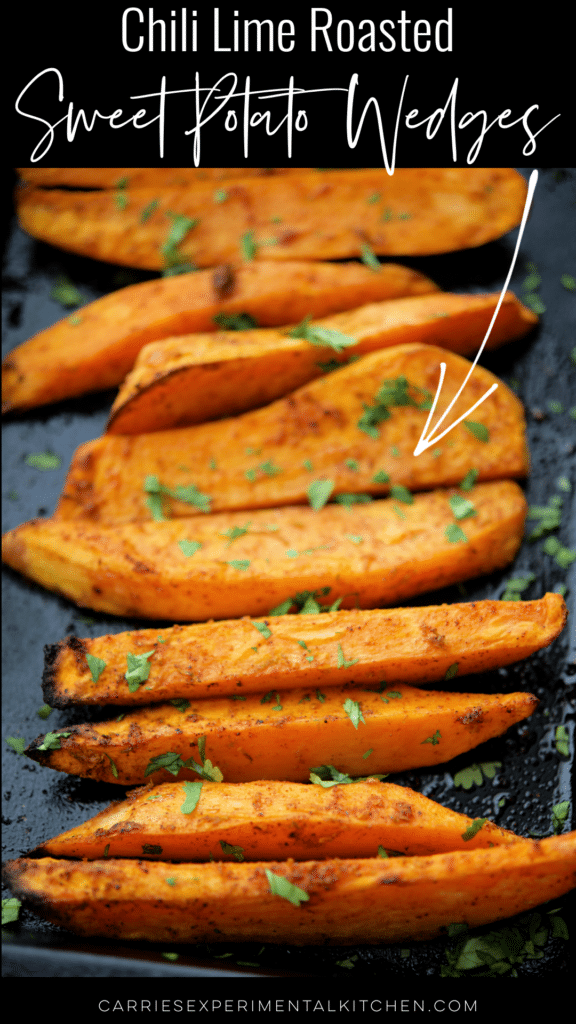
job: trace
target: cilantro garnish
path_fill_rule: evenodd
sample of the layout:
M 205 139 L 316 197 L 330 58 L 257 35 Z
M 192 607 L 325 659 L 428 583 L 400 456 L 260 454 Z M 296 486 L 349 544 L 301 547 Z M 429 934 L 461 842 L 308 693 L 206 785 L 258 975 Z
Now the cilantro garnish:
M 464 425 L 476 439 L 484 443 L 488 443 L 490 435 L 488 429 L 484 424 L 474 421 L 463 421 Z
M 467 542 L 467 537 L 459 526 L 455 523 L 451 523 L 446 527 L 445 534 L 446 539 L 451 543 Z
M 179 214 L 167 211 L 166 216 L 171 219 L 172 223 L 166 240 L 162 246 L 160 251 L 167 268 L 180 268 L 184 265 L 181 255 L 178 251 L 178 246 L 182 243 L 189 232 L 199 223 L 199 219 L 191 219 L 182 214 Z
M 568 817 L 570 805 L 570 801 L 563 801 L 552 807 L 552 814 L 551 821 L 554 834 L 561 834 L 563 826 Z
M 193 812 L 197 805 L 200 798 L 203 782 L 192 782 L 184 781 L 183 785 L 185 797 L 184 803 L 180 806 L 180 811 L 185 814 L 189 814 Z
M 459 486 L 460 490 L 469 491 L 473 488 L 479 474 L 479 470 L 472 467 L 466 474 Z
M 18 920 L 19 913 L 21 905 L 21 901 L 14 897 L 10 898 L 2 899 L 2 926 L 12 923 Z
M 521 600 L 521 594 L 536 578 L 533 573 L 529 573 L 524 576 L 514 578 L 506 582 L 504 591 L 500 599 L 507 601 L 517 601 Z
M 414 498 L 410 491 L 405 487 L 401 485 L 392 485 L 390 489 L 390 496 L 395 499 L 405 504 L 414 504 Z
M 449 666 L 445 674 L 444 679 L 448 680 L 455 677 L 457 674 L 459 665 L 458 661 Z
M 114 198 L 115 204 L 119 210 L 123 211 L 127 207 L 128 203 L 128 198 L 125 193 L 121 191 L 116 194 Z
M 307 489 L 307 494 L 310 505 L 314 511 L 320 510 L 327 502 L 334 489 L 334 481 L 327 479 L 323 480 L 315 480 Z
M 373 499 L 371 495 L 362 493 L 342 493 L 335 496 L 334 501 L 335 503 L 350 507 L 350 506 L 355 504 L 370 503 Z
M 251 563 L 250 560 L 232 560 L 225 563 L 232 568 L 238 571 L 247 571 L 249 568 Z
M 213 766 L 211 761 L 205 758 L 205 750 L 206 738 L 202 735 L 198 740 L 198 748 L 201 764 L 199 764 L 191 757 L 185 761 L 177 752 L 167 752 L 150 759 L 144 773 L 145 777 L 163 768 L 171 774 L 177 776 L 182 768 L 189 768 L 195 771 L 202 777 L 210 781 L 223 782 L 223 775 L 219 768 Z
M 177 961 L 179 958 L 179 954 L 175 952 L 162 952 L 162 957 L 169 961 Z
M 221 313 L 214 315 L 213 320 L 221 329 L 231 331 L 239 331 L 252 329 L 258 327 L 258 322 L 249 314 L 244 312 L 242 313 L 235 313 L 229 314 Z
M 220 204 L 226 201 L 228 197 L 228 193 L 223 189 L 219 189 L 214 192 L 213 199 L 214 203 Z
M 312 783 L 326 788 L 330 788 L 336 785 L 360 783 L 373 778 L 381 780 L 386 779 L 388 775 L 374 774 L 364 777 L 351 778 L 348 774 L 341 772 L 332 765 L 322 765 L 311 769 L 309 778 Z
M 65 307 L 69 307 L 81 305 L 84 300 L 81 294 L 68 278 L 64 277 L 60 277 L 51 292 L 50 297 Z
M 338 654 L 337 665 L 338 668 L 347 668 L 352 666 L 360 660 L 358 658 L 351 660 L 347 660 L 344 655 L 342 649 L 341 644 L 337 644 L 337 650 Z M 346 703 L 354 703 L 348 701 Z
M 61 749 L 61 738 L 69 737 L 72 733 L 68 732 L 62 732 L 58 733 L 54 732 L 48 732 L 43 738 L 43 742 L 36 748 L 39 750 L 45 751 Z
M 343 706 L 346 713 L 350 719 L 356 730 L 360 722 L 365 723 L 364 717 L 363 717 L 359 702 L 354 701 L 349 698 L 348 697 Z
M 262 636 L 266 639 L 270 638 L 273 634 L 265 622 L 257 622 L 251 619 L 251 624 L 260 632 Z
M 502 767 L 502 763 L 498 761 L 493 762 L 485 762 L 478 764 L 473 764 L 463 769 L 454 775 L 454 785 L 467 790 L 471 789 L 474 784 L 479 786 L 483 784 L 483 778 L 490 779 L 495 777 L 497 768 Z
M 470 936 L 464 922 L 449 926 L 448 933 L 450 937 L 457 938 L 456 944 L 446 949 L 447 966 L 442 966 L 440 973 L 442 977 L 496 977 L 507 974 L 511 977 L 518 977 L 517 967 L 526 960 L 541 959 L 544 955 L 542 948 L 550 938 L 568 939 L 568 932 L 564 919 L 557 917 L 558 909 L 547 912 L 546 917 L 538 911 L 522 916 L 516 924 L 506 924 L 498 930 L 492 930 L 482 935 Z
M 323 612 L 330 612 L 338 610 L 343 598 L 338 598 L 330 605 L 321 605 L 318 600 L 319 597 L 326 596 L 330 591 L 331 587 L 325 587 L 313 592 L 306 591 L 300 592 L 289 598 L 277 606 L 268 613 L 270 615 L 283 615 L 288 613 L 294 604 L 297 606 L 300 614 L 317 614 Z
M 26 747 L 26 740 L 22 738 L 18 737 L 6 737 L 6 743 L 18 754 L 23 754 Z
M 372 479 L 372 482 L 378 484 L 387 484 L 390 482 L 390 478 L 388 474 L 383 471 L 378 471 Z
M 103 660 L 95 656 L 88 653 L 86 656 L 86 660 L 94 683 L 97 682 L 105 668 L 107 663 Z
M 140 223 L 143 224 L 150 218 L 157 208 L 159 204 L 159 199 L 154 199 L 145 207 L 143 209 L 140 216 Z
M 149 496 L 146 501 L 154 519 L 158 521 L 165 518 L 164 499 L 169 497 L 197 507 L 201 512 L 209 513 L 212 499 L 209 495 L 203 493 L 193 484 L 184 486 L 180 485 L 172 489 L 160 483 L 158 476 L 150 475 L 145 478 L 143 489 Z
M 25 457 L 25 463 L 32 467 L 43 471 L 57 469 L 61 463 L 60 457 L 53 453 L 47 452 L 42 453 L 38 453 L 30 454 Z
M 39 708 L 36 713 L 41 719 L 46 720 L 52 713 L 54 709 L 47 704 L 45 704 Z
M 252 522 L 248 522 L 245 526 L 241 527 L 239 526 L 233 527 L 226 531 L 220 533 L 220 536 L 228 538 L 228 546 L 236 539 L 243 536 L 248 532 Z
M 248 261 L 254 259 L 257 253 L 257 244 L 254 238 L 254 231 L 248 231 L 240 238 L 240 246 L 243 259 Z
M 180 711 L 183 712 L 187 710 L 191 706 L 190 701 L 185 698 L 172 698 L 169 702 Z
M 561 283 L 566 290 L 572 291 L 576 291 L 576 279 L 572 275 L 566 274 L 562 274 L 560 279 Z
M 563 569 L 567 569 L 576 559 L 576 551 L 565 547 L 560 543 L 556 537 L 548 537 L 544 543 L 542 550 L 547 554 L 553 556 L 558 565 Z
M 367 267 L 375 272 L 379 272 L 381 268 L 381 265 L 372 248 L 366 243 L 361 244 L 361 257 L 362 261 Z
M 423 741 L 421 745 L 425 743 L 429 743 L 433 745 L 437 745 L 441 738 L 441 734 L 439 730 L 435 730 L 437 731 L 432 736 L 427 738 Z
M 555 737 L 555 745 L 557 752 L 565 756 L 569 756 L 570 752 L 570 744 L 569 746 L 570 737 L 567 728 L 563 725 L 556 726 Z
M 461 837 L 464 841 L 468 841 L 474 837 L 481 829 L 488 819 L 486 818 L 475 818 L 462 835 Z
M 566 493 L 571 493 L 572 487 L 571 483 L 568 477 L 562 476 L 558 478 L 557 483 L 558 488 Z
M 233 856 L 239 862 L 244 862 L 244 852 L 242 846 L 232 845 L 226 842 L 227 841 L 220 840 L 220 843 L 223 853 Z
M 185 557 L 191 557 L 202 547 L 202 543 L 197 541 L 192 540 L 182 539 L 177 543 Z
M 287 333 L 289 337 L 298 338 L 305 340 L 311 344 L 316 346 L 332 348 L 335 352 L 341 352 L 343 349 L 357 344 L 357 339 L 350 336 L 345 335 L 337 330 L 312 326 L 309 315 Z
M 127 670 L 125 674 L 125 678 L 128 683 L 129 692 L 136 692 L 141 684 L 148 679 L 150 672 L 151 666 L 148 659 L 155 653 L 155 648 L 147 652 L 140 654 L 127 653 Z
M 376 395 L 374 403 L 371 407 L 363 403 L 364 412 L 357 424 L 360 429 L 371 437 L 377 439 L 380 435 L 378 428 L 379 423 L 383 422 L 391 417 L 390 406 L 411 406 L 422 410 L 431 408 L 432 396 L 429 392 L 413 384 L 409 383 L 406 377 L 400 376 L 395 379 L 385 380 Z M 418 402 L 413 394 L 414 392 L 422 398 Z
M 303 890 L 290 882 L 282 876 L 277 875 L 268 869 L 265 869 L 265 873 L 268 880 L 270 893 L 281 897 L 289 901 L 294 905 L 299 907 L 301 903 L 309 900 L 309 895 Z

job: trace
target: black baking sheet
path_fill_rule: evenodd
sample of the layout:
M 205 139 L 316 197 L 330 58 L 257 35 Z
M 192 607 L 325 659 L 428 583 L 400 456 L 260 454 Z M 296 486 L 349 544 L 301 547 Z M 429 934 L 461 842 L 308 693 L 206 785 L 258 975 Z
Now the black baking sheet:
M 543 541 L 524 542 L 514 564 L 502 573 L 423 596 L 413 605 L 500 597 L 507 579 L 532 572 L 536 579 L 522 596 L 533 599 L 564 584 L 571 614 L 570 625 L 552 647 L 513 667 L 444 684 L 449 688 L 482 692 L 533 691 L 542 701 L 534 715 L 502 736 L 434 771 L 423 769 L 394 777 L 393 781 L 415 788 L 443 804 L 476 817 L 486 816 L 524 835 L 551 833 L 551 807 L 571 797 L 576 671 L 574 637 L 575 564 L 563 571 L 542 549 Z M 573 494 L 562 489 L 561 477 L 576 485 L 576 423 L 568 411 L 576 405 L 574 350 L 576 339 L 575 294 L 562 284 L 562 274 L 576 276 L 576 169 L 540 169 L 535 199 L 511 286 L 519 294 L 533 265 L 542 279 L 537 291 L 545 307 L 540 326 L 526 338 L 480 360 L 510 384 L 526 404 L 532 471 L 525 490 L 530 505 L 545 504 L 552 495 L 560 495 L 564 501 L 560 541 L 574 548 L 576 536 Z M 43 840 L 89 818 L 124 793 L 124 788 L 58 774 L 17 755 L 5 742 L 6 736 L 33 738 L 40 733 L 107 712 L 54 711 L 46 723 L 40 719 L 43 646 L 67 635 L 95 636 L 144 625 L 141 620 L 124 620 L 80 609 L 5 569 L 3 575 L 3 674 L 4 696 L 3 755 L 3 859 L 17 858 Z M 217 948 L 177 946 L 178 962 L 166 962 L 163 945 L 82 940 L 23 911 L 19 922 L 4 929 L 4 974 L 9 977 L 195 977 L 222 979 L 236 976 L 341 979 L 354 986 L 378 979 L 403 982 L 438 978 L 446 957 L 446 940 L 389 947 L 334 948 L 225 945 Z M 43 408 L 3 423 L 3 530 L 9 529 L 30 518 L 52 513 L 75 447 L 101 433 L 114 395 L 108 392 Z M 12 218 L 9 180 L 4 191 L 7 222 L 3 316 L 3 354 L 67 313 L 50 295 L 59 277 L 71 279 L 87 302 L 126 284 L 155 276 L 70 255 L 25 236 Z M 498 290 L 502 286 L 511 261 L 516 231 L 474 251 L 403 261 L 433 278 L 445 290 L 466 291 Z M 558 939 L 546 945 L 543 957 L 517 967 L 520 974 L 535 978 L 560 978 L 567 970 L 570 945 Z M 468 791 L 453 786 L 454 773 L 472 762 L 502 761 L 495 779 Z M 44 472 L 25 464 L 28 453 L 52 451 L 61 459 L 59 468 Z M 563 723 L 570 735 L 570 757 L 558 753 L 554 730 Z M 574 895 L 556 901 L 568 921 L 574 922 Z M 563 830 L 575 827 L 571 811 Z

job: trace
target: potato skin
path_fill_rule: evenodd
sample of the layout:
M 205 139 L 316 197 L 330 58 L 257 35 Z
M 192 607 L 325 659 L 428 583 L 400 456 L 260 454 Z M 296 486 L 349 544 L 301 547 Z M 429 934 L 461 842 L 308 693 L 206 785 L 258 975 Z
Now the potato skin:
M 329 764 L 353 777 L 394 772 L 443 763 L 507 730 L 511 725 L 531 715 L 539 701 L 530 693 L 476 694 L 421 690 L 401 683 L 381 692 L 350 683 L 324 690 L 300 689 L 245 696 L 243 702 L 222 697 L 197 700 L 181 710 L 169 703 L 152 705 L 129 712 L 118 720 L 71 726 L 64 731 L 57 749 L 42 750 L 43 737 L 38 737 L 25 751 L 34 761 L 56 770 L 122 785 L 139 785 L 150 777 L 162 783 L 170 776 L 165 767 L 154 768 L 152 760 L 168 752 L 199 762 L 199 737 L 206 737 L 206 757 L 221 770 L 225 782 L 242 782 L 263 779 L 307 781 L 314 766 Z M 195 781 L 200 777 L 194 767 L 180 767 L 178 777 Z M 364 721 L 358 720 L 357 728 L 349 714 L 358 703 Z
M 32 520 L 7 533 L 3 539 L 3 559 L 7 564 L 49 589 L 66 596 L 81 606 L 125 616 L 180 622 L 264 615 L 299 591 L 322 592 L 328 587 L 331 602 L 340 597 L 344 608 L 366 608 L 397 604 L 406 598 L 501 568 L 512 560 L 522 540 L 526 503 L 521 489 L 510 480 L 477 485 L 471 493 L 477 515 L 464 521 L 466 542 L 452 542 L 445 532 L 454 522 L 448 491 L 441 490 L 415 495 L 412 505 L 400 505 L 392 498 L 346 508 L 332 503 L 317 511 L 299 506 L 239 513 L 224 513 L 165 521 L 102 525 L 85 520 Z M 184 554 L 178 543 L 187 539 L 202 544 L 190 558 Z M 251 528 L 228 546 L 229 531 L 244 530 L 248 521 Z
M 568 611 L 560 594 L 550 593 L 537 601 L 481 601 L 429 607 L 363 611 L 354 609 L 319 614 L 268 616 L 263 620 L 237 619 L 163 629 L 146 629 L 84 639 L 72 636 L 45 648 L 45 665 L 42 686 L 44 699 L 51 707 L 62 708 L 79 704 L 141 704 L 178 698 L 228 696 L 266 691 L 273 684 L 282 690 L 305 685 L 316 687 L 342 684 L 342 674 L 352 675 L 357 683 L 377 684 L 382 680 L 420 685 L 442 679 L 456 663 L 459 675 L 487 671 L 522 659 L 552 642 L 564 627 Z M 130 691 L 125 678 L 128 653 L 136 654 L 154 650 L 147 686 Z M 337 668 L 337 643 L 346 645 L 348 659 L 355 662 L 351 670 Z M 95 683 L 85 655 L 90 654 L 107 664 Z
M 470 168 L 396 169 L 392 177 L 383 169 L 365 169 L 283 175 L 237 181 L 227 189 L 227 202 L 214 203 L 214 183 L 208 182 L 180 188 L 143 188 L 126 190 L 128 204 L 119 210 L 114 192 L 71 192 L 24 187 L 16 195 L 20 226 L 31 235 L 65 249 L 97 259 L 150 270 L 161 270 L 165 264 L 162 248 L 168 238 L 171 211 L 196 222 L 177 249 L 179 257 L 201 267 L 242 259 L 242 240 L 249 231 L 254 241 L 254 257 L 281 262 L 287 259 L 333 259 L 360 256 L 365 243 L 380 255 L 428 255 L 478 246 L 501 236 L 521 221 L 527 187 L 523 177 L 512 168 Z M 159 204 L 143 224 L 142 211 L 155 201 Z M 282 224 L 273 232 L 273 220 L 281 214 Z M 382 197 L 378 204 L 368 201 L 377 193 Z M 387 221 L 382 220 L 383 211 L 391 211 Z
M 576 884 L 576 832 L 484 850 L 460 851 L 421 857 L 245 863 L 171 864 L 138 860 L 62 861 L 50 858 L 8 862 L 3 874 L 15 895 L 42 916 L 81 935 L 163 942 L 263 941 L 272 943 L 345 945 L 372 944 L 429 939 L 445 932 L 449 925 L 460 921 L 472 928 L 515 915 L 568 892 Z M 266 869 L 301 888 L 310 898 L 297 906 L 271 893 Z

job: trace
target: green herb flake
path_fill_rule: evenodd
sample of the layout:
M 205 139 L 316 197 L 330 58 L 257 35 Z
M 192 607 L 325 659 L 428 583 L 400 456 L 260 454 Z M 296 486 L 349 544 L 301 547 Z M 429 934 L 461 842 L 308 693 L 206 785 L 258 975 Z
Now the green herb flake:
M 560 476 L 557 481 L 557 485 L 559 489 L 566 493 L 571 493 L 572 487 L 570 480 L 565 476 Z
M 349 534 L 345 534 L 345 538 L 357 545 L 363 543 L 364 539 L 362 536 L 358 535 Z
M 240 237 L 240 248 L 243 259 L 247 261 L 253 260 L 257 254 L 257 244 L 254 238 L 254 231 L 249 231 Z
M 566 274 L 562 274 L 560 278 L 561 283 L 564 288 L 569 291 L 576 291 L 576 279 L 572 275 Z
M 271 638 L 272 633 L 268 626 L 265 622 L 257 622 L 252 620 L 251 623 L 261 634 L 265 639 Z
M 546 311 L 546 307 L 539 295 L 535 293 L 531 293 L 523 295 L 523 301 L 532 311 L 538 315 L 542 314 Z
M 391 485 L 390 492 L 391 497 L 405 504 L 413 504 L 414 500 L 413 496 L 407 488 L 401 485 Z
M 453 514 L 457 520 L 461 520 L 472 517 L 477 515 L 477 511 L 472 503 L 466 498 L 459 494 L 454 494 L 449 497 L 449 504 Z
M 268 880 L 270 893 L 287 900 L 294 905 L 299 907 L 301 903 L 309 900 L 308 894 L 303 890 L 297 886 L 291 883 L 285 878 L 274 873 L 268 869 L 265 869 L 265 873 Z
M 457 662 L 449 666 L 445 674 L 444 679 L 447 680 L 454 678 L 458 672 L 459 663 Z
M 86 659 L 91 675 L 93 683 L 97 683 L 107 664 L 105 661 L 95 656 L 88 653 L 86 655 Z
M 151 666 L 148 659 L 155 653 L 155 648 L 147 652 L 140 654 L 127 653 L 127 670 L 125 675 L 130 693 L 136 692 L 141 684 L 149 678 Z
M 83 322 L 83 317 L 77 314 L 73 314 L 66 319 L 68 323 L 73 326 L 77 326 Z
M 316 689 L 316 696 L 319 702 L 323 703 L 326 699 L 325 695 L 318 690 L 320 689 Z
M 367 750 L 362 756 L 363 759 L 367 759 L 373 752 L 374 748 L 371 748 Z
M 228 197 L 228 193 L 223 189 L 219 189 L 214 192 L 213 200 L 215 204 L 220 204 L 226 201 Z
M 65 307 L 71 307 L 81 305 L 84 300 L 82 295 L 71 281 L 65 277 L 60 277 L 50 293 L 50 297 Z
M 461 528 L 456 524 L 452 523 L 446 527 L 445 534 L 446 539 L 451 543 L 467 543 L 467 538 Z
M 182 713 L 188 710 L 191 705 L 189 700 L 185 698 L 173 698 L 168 702 L 175 707 Z
M 554 834 L 560 834 L 568 817 L 570 806 L 570 801 L 563 801 L 552 807 L 552 812 L 551 821 Z
M 248 522 L 242 527 L 239 526 L 233 527 L 226 531 L 220 533 L 219 535 L 228 539 L 228 546 L 235 540 L 245 535 L 249 530 L 252 522 Z
M 554 496 L 546 506 L 529 506 L 526 518 L 529 520 L 537 520 L 538 524 L 528 537 L 529 542 L 535 540 L 544 534 L 551 532 L 559 528 L 561 524 L 561 514 L 562 498 L 559 496 Z
M 313 510 L 318 511 L 327 503 L 334 489 L 334 481 L 327 479 L 313 481 L 307 489 L 307 495 L 309 503 Z
M 25 463 L 29 466 L 44 471 L 56 469 L 61 465 L 61 458 L 53 453 L 47 452 L 28 454 L 25 458 Z
M 225 563 L 232 568 L 238 571 L 247 571 L 249 568 L 251 563 L 250 560 L 232 560 Z
M 391 417 L 390 406 L 410 406 L 423 410 L 431 407 L 432 397 L 430 393 L 409 382 L 405 376 L 399 376 L 398 378 L 385 380 L 375 396 L 374 404 L 370 406 L 363 403 L 364 412 L 357 424 L 360 429 L 374 439 L 380 437 L 378 425 Z
M 389 859 L 389 857 L 388 853 L 385 848 L 381 845 L 379 845 L 377 850 L 377 854 L 379 858 L 385 859 Z
M 358 461 L 354 459 L 346 459 L 345 462 L 346 467 L 350 470 L 354 472 L 358 472 L 359 466 Z
M 363 504 L 370 503 L 373 499 L 371 495 L 362 493 L 342 493 L 335 496 L 334 501 L 336 503 L 348 507 L 357 504 Z
M 576 559 L 576 551 L 565 547 L 554 537 L 548 537 L 544 543 L 542 548 L 545 553 L 551 555 L 562 569 L 567 569 Z
M 48 704 L 44 704 L 43 706 L 38 709 L 36 713 L 41 719 L 46 720 L 51 714 L 54 710 Z
M 460 490 L 469 491 L 472 489 L 478 477 L 479 473 L 479 469 L 471 468 L 466 474 L 459 486 Z
M 258 322 L 248 313 L 243 312 L 241 313 L 233 313 L 229 314 L 223 313 L 216 314 L 212 319 L 222 330 L 235 331 L 240 331 L 253 329 L 258 327 Z
M 268 614 L 271 616 L 280 616 L 288 614 L 294 602 L 292 598 L 288 598 L 270 611 Z
M 47 751 L 61 749 L 61 739 L 71 736 L 71 732 L 48 732 L 43 738 L 43 742 L 35 749 L 42 751 Z
M 243 848 L 240 846 L 228 844 L 226 841 L 220 840 L 220 843 L 223 853 L 233 856 L 239 862 L 243 862 L 245 858 Z
M 381 199 L 381 193 L 377 192 L 373 193 L 369 198 L 368 196 L 367 202 L 369 205 L 373 205 L 378 203 Z
M 555 733 L 555 746 L 557 751 L 562 755 L 568 757 L 570 753 L 570 738 L 566 726 L 562 725 L 557 725 Z
M 482 785 L 484 778 L 491 779 L 495 777 L 496 770 L 502 767 L 502 763 L 498 761 L 493 762 L 485 762 L 478 764 L 473 764 L 461 770 L 454 775 L 454 786 L 461 787 L 466 790 L 470 790 L 473 785 Z
M 26 739 L 19 737 L 6 737 L 6 743 L 18 754 L 23 754 L 26 747 Z
M 185 557 L 191 557 L 202 547 L 202 543 L 194 540 L 182 539 L 177 544 Z
M 199 801 L 203 784 L 202 782 L 190 782 L 186 781 L 182 784 L 183 786 L 185 799 L 179 810 L 185 814 L 189 814 L 194 811 Z
M 114 197 L 114 201 L 117 208 L 122 211 L 125 210 L 128 204 L 128 198 L 125 193 L 121 192 L 116 193 Z
M 462 835 L 461 837 L 464 841 L 468 841 L 472 839 L 481 829 L 488 819 L 486 818 L 475 818 Z
M 551 400 L 547 402 L 547 406 L 550 412 L 554 414 L 560 414 L 564 412 L 564 407 L 563 403 L 557 400 Z
M 474 421 L 463 421 L 464 425 L 473 436 L 478 440 L 484 443 L 488 443 L 490 436 L 489 431 L 485 424 Z
M 10 898 L 2 899 L 2 926 L 12 923 L 18 920 L 21 905 L 21 901 L 14 897 Z
M 361 259 L 365 266 L 366 266 L 371 270 L 375 272 L 379 272 L 381 268 L 381 265 L 372 248 L 366 243 L 361 244 Z
M 433 745 L 437 745 L 441 738 L 441 734 L 439 730 L 435 730 L 437 731 L 432 736 L 427 738 L 423 741 L 421 745 L 425 743 L 430 743 Z
M 386 472 L 382 471 L 378 471 L 372 479 L 372 483 L 381 484 L 388 484 L 390 481 L 390 477 Z
M 346 713 L 350 719 L 356 730 L 358 728 L 360 722 L 365 723 L 360 706 L 359 702 L 354 701 L 349 698 L 348 697 L 343 706 Z
M 184 240 L 190 231 L 199 224 L 199 219 L 191 219 L 184 215 L 167 211 L 166 215 L 172 222 L 168 235 L 164 243 L 161 247 L 160 251 L 165 263 L 168 268 L 182 268 L 183 262 L 178 247 Z
M 159 205 L 159 199 L 155 199 L 145 206 L 141 212 L 140 217 L 140 223 L 142 224 L 146 223 L 156 210 Z
M 342 333 L 336 330 L 314 326 L 310 323 L 311 317 L 307 316 L 297 325 L 288 332 L 288 337 L 297 338 L 304 340 L 315 346 L 332 348 L 334 351 L 339 352 L 346 348 L 357 344 L 357 339 Z M 337 368 L 341 365 L 337 363 Z
M 347 660 L 344 655 L 342 649 L 341 644 L 337 644 L 337 668 L 347 668 L 352 666 L 356 664 L 359 660 L 358 658 L 351 660 Z

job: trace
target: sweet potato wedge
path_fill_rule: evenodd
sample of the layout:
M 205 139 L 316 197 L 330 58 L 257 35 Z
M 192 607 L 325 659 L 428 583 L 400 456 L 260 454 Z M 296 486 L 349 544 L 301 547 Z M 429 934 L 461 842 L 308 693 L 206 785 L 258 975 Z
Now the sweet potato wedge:
M 73 458 L 56 513 L 56 519 L 87 519 L 91 522 L 116 523 L 151 519 L 150 493 L 144 489 L 147 478 L 177 494 L 161 498 L 166 515 L 189 516 L 197 512 L 266 508 L 309 503 L 309 488 L 319 480 L 332 482 L 331 497 L 352 493 L 385 494 L 393 484 L 415 491 L 458 484 L 472 466 L 481 480 L 523 477 L 529 469 L 522 402 L 502 383 L 470 416 L 472 427 L 461 422 L 443 442 L 414 457 L 413 452 L 425 426 L 430 403 L 437 387 L 441 362 L 448 366 L 434 423 L 465 380 L 471 364 L 462 357 L 437 347 L 414 343 L 373 352 L 263 408 L 220 421 L 135 436 L 106 435 L 79 447 Z M 478 365 L 444 424 L 453 423 L 473 406 L 498 379 Z M 379 397 L 383 386 L 393 392 L 382 410 Z
M 409 506 L 390 499 L 349 507 L 333 504 L 318 510 L 295 507 L 246 513 L 224 513 L 170 521 L 103 525 L 63 520 L 33 520 L 6 534 L 3 539 L 3 559 L 8 565 L 44 586 L 84 606 L 114 614 L 182 622 L 265 614 L 297 592 L 330 590 L 330 600 L 341 598 L 344 607 L 371 607 L 398 603 L 409 597 L 501 568 L 512 560 L 522 540 L 526 503 L 520 487 L 509 480 L 476 486 L 472 492 L 475 514 L 463 523 L 462 537 L 449 503 L 450 492 L 440 490 L 415 496 Z
M 44 918 L 84 936 L 168 942 L 254 941 L 287 944 L 359 945 L 429 939 L 446 932 L 449 925 L 462 922 L 473 928 L 517 914 L 571 891 L 576 881 L 576 832 L 489 849 L 451 852 L 422 857 L 355 859 L 298 862 L 177 864 L 122 859 L 76 862 L 47 858 L 10 861 L 3 873 L 15 896 Z M 272 892 L 269 871 L 296 886 L 306 894 L 296 904 Z
M 165 783 L 132 791 L 126 800 L 111 805 L 89 821 L 39 845 L 33 855 L 96 859 L 104 857 L 150 858 L 181 861 L 224 860 L 279 860 L 288 857 L 298 860 L 377 856 L 378 846 L 403 854 L 420 855 L 527 841 L 487 820 L 474 832 L 473 819 L 450 810 L 412 790 L 373 779 L 351 785 L 335 785 L 330 788 L 286 782 L 256 781 L 249 783 L 228 783 L 202 782 L 198 801 L 193 810 L 186 809 L 187 789 L 182 783 Z
M 285 330 L 259 329 L 183 336 L 145 345 L 120 390 L 112 408 L 107 430 L 119 434 L 137 434 L 229 416 L 269 403 L 321 375 L 335 353 L 327 348 L 323 350 L 306 340 L 294 338 Z M 483 339 L 499 299 L 500 294 L 464 295 L 440 292 L 375 303 L 315 321 L 308 329 L 332 330 L 357 341 L 335 360 L 345 364 L 349 357 L 408 342 L 432 344 L 466 355 L 476 350 Z M 537 316 L 508 291 L 486 345 L 491 349 L 525 334 L 537 321 Z
M 337 611 L 319 614 L 266 616 L 263 620 L 238 619 L 159 629 L 147 629 L 85 639 L 70 636 L 59 643 L 45 647 L 45 665 L 42 688 L 45 702 L 56 709 L 78 704 L 139 704 L 182 698 L 212 697 L 261 692 L 272 685 L 283 688 L 341 685 L 343 678 L 353 677 L 357 684 L 378 684 L 381 680 L 420 684 L 442 680 L 456 664 L 459 675 L 490 670 L 520 660 L 552 642 L 564 628 L 567 610 L 562 596 L 550 592 L 538 601 L 484 601 L 418 608 Z M 153 650 L 146 687 L 129 688 L 126 678 L 128 653 L 140 655 Z M 95 680 L 88 666 L 87 654 L 106 665 Z M 338 667 L 338 645 L 344 644 L 352 669 Z
M 253 168 L 249 167 L 231 168 L 209 168 L 205 167 L 183 168 L 52 168 L 36 167 L 17 169 L 21 179 L 33 185 L 43 187 L 66 186 L 80 188 L 121 189 L 147 187 L 163 188 L 168 187 L 184 187 L 198 182 L 207 181 L 219 182 L 237 178 L 265 177 L 278 174 L 303 174 L 304 168 Z
M 2 368 L 2 411 L 15 411 L 118 385 L 130 370 L 141 347 L 164 337 L 217 330 L 216 316 L 248 314 L 263 328 L 298 322 L 307 316 L 323 316 L 370 302 L 436 291 L 436 286 L 422 274 L 393 263 L 382 264 L 378 274 L 359 263 L 333 264 L 318 262 L 286 261 L 280 272 L 277 263 L 261 260 L 139 283 L 109 294 L 83 307 L 80 311 L 32 337 L 7 355 Z
M 65 727 L 51 743 L 41 735 L 26 748 L 26 754 L 40 764 L 70 774 L 125 785 L 138 785 L 151 776 L 155 782 L 167 781 L 166 755 L 170 755 L 170 773 L 184 779 L 198 781 L 198 771 L 184 765 L 187 760 L 218 767 L 225 782 L 243 782 L 266 779 L 306 782 L 313 767 L 327 764 L 354 777 L 395 772 L 443 763 L 506 731 L 510 726 L 532 714 L 539 701 L 530 693 L 482 694 L 428 691 L 397 683 L 393 689 L 367 690 L 352 683 L 324 690 L 303 689 L 246 696 L 244 700 L 210 697 L 179 708 L 169 703 L 153 705 L 128 712 L 121 719 Z M 204 736 L 206 763 L 202 757 L 198 741 Z
M 190 226 L 171 257 L 203 267 L 243 258 L 288 259 L 330 259 L 361 255 L 365 245 L 380 255 L 427 255 L 478 246 L 501 236 L 521 221 L 527 188 L 524 178 L 512 168 L 402 169 L 389 176 L 384 168 L 325 172 L 314 171 L 238 181 L 226 188 L 224 202 L 214 202 L 214 182 L 201 182 L 181 188 L 144 188 L 123 190 L 124 203 L 118 204 L 114 191 L 74 192 L 23 187 L 15 194 L 21 228 L 39 239 L 88 257 L 150 270 L 163 269 L 175 215 L 181 227 Z

